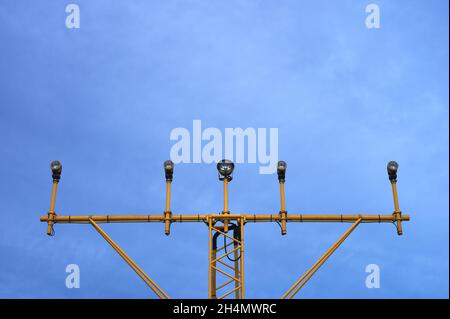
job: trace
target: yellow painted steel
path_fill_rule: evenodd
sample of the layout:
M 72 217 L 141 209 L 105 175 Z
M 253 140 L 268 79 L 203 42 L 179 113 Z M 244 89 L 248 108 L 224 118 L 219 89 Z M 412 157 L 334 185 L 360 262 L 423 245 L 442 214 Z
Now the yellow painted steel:
M 89 216 L 60 216 L 56 215 L 51 218 L 50 214 L 39 219 L 43 222 L 62 223 L 90 223 L 105 239 L 160 298 L 169 298 L 156 284 L 152 284 L 151 280 L 100 228 L 96 223 L 133 222 L 167 222 L 167 218 L 171 222 L 206 222 L 209 227 L 209 244 L 208 291 L 208 298 L 224 298 L 235 292 L 235 298 L 243 299 L 245 295 L 244 272 L 244 228 L 246 222 L 271 222 L 282 221 L 279 214 L 214 214 L 202 215 L 198 214 L 178 215 L 119 215 L 115 216 L 105 215 Z M 295 222 L 350 222 L 354 223 L 348 231 L 313 265 L 283 297 L 291 298 L 296 294 L 348 236 L 359 223 L 382 223 L 404 221 L 410 221 L 409 215 L 316 215 L 290 214 L 286 217 L 286 221 Z M 226 247 L 221 247 L 213 252 L 212 245 L 212 237 L 214 231 L 230 239 L 237 249 L 232 250 L 218 258 L 217 253 Z M 215 226 L 216 221 L 233 221 L 238 221 L 240 234 L 239 241 L 224 231 L 224 226 Z M 231 253 L 236 257 L 238 249 L 240 254 L 239 262 L 235 262 L 231 265 L 221 260 Z M 234 282 L 234 289 L 217 297 L 217 291 Z M 217 271 L 231 279 L 217 286 Z M 227 267 L 233 272 L 233 276 L 218 268 L 218 263 Z M 53 191 L 51 208 L 54 208 L 54 195 L 57 191 Z
M 227 215 L 229 214 L 228 203 L 228 179 L 225 177 L 223 181 L 224 197 L 224 203 L 223 210 L 223 214 Z M 227 232 L 228 232 L 228 220 L 224 220 L 224 231 Z
M 359 224 L 361 223 L 362 219 L 358 219 L 338 240 L 338 241 L 331 246 L 319 259 L 295 284 L 280 298 L 285 300 L 286 296 L 289 299 L 293 298 L 297 293 L 306 283 L 334 252 Z
M 281 207 L 281 211 L 286 211 L 285 202 L 285 195 L 284 186 L 284 182 L 281 182 L 279 183 L 280 187 L 280 197 Z
M 240 222 L 237 230 L 236 229 L 237 225 L 233 225 L 234 229 L 233 234 L 239 234 L 239 240 L 224 231 L 225 226 L 215 225 L 215 218 L 208 216 L 209 234 L 209 268 L 208 266 L 209 278 L 208 284 L 209 290 L 209 298 L 216 299 L 222 299 L 234 293 L 235 298 L 238 299 L 243 298 L 244 285 L 243 278 L 243 242 L 241 237 L 243 233 L 243 229 Z M 221 247 L 217 247 L 217 239 L 221 236 L 230 239 L 231 243 L 226 244 Z M 233 289 L 223 293 L 218 297 L 218 291 L 226 287 L 234 282 Z M 218 256 L 217 257 L 217 252 L 225 249 L 226 246 L 230 246 L 232 244 L 234 248 Z M 217 274 L 220 274 L 226 277 L 226 281 L 220 284 L 217 279 Z M 231 274 L 219 266 L 225 266 L 234 273 Z M 228 259 L 231 254 L 233 254 L 233 259 Z
M 397 221 L 397 218 L 391 214 L 383 215 L 379 214 L 365 215 L 336 214 L 332 215 L 302 214 L 289 214 L 285 219 L 289 222 L 354 222 L 360 218 L 362 219 L 362 223 L 391 223 Z M 56 223 L 89 223 L 90 218 L 98 223 L 144 222 L 165 222 L 165 215 L 56 215 L 53 220 Z M 279 222 L 280 218 L 279 214 L 226 214 L 182 214 L 178 215 L 173 215 L 169 218 L 171 222 L 203 222 L 207 224 L 209 217 L 219 221 L 230 220 L 238 220 L 245 217 L 246 222 Z M 400 221 L 409 221 L 411 216 L 401 214 Z M 40 217 L 40 222 L 47 222 L 51 219 L 45 215 Z
M 105 232 L 91 219 L 88 221 L 116 251 L 124 260 L 138 275 L 155 293 L 160 299 L 169 299 L 168 295 L 140 268 Z
M 218 261 L 218 260 L 223 258 L 229 255 L 230 253 L 238 251 L 241 248 L 239 247 L 235 247 L 235 248 L 230 251 L 229 251 L 222 255 L 211 260 L 211 262 L 215 262 L 214 263 Z
M 211 269 L 212 273 L 211 274 L 211 290 L 212 288 L 211 295 L 211 299 L 216 299 L 217 297 L 217 290 L 221 288 L 219 288 L 217 287 L 217 283 L 216 281 L 217 277 L 217 273 L 215 270 L 216 267 L 217 269 L 217 257 L 216 259 L 217 253 L 217 249 L 212 248 L 211 257 L 213 260 L 209 263 L 211 263 Z M 230 280 L 233 281 L 233 279 Z
M 221 269 L 220 270 L 217 266 L 213 266 L 211 263 L 211 268 L 219 272 L 235 281 L 241 282 L 240 281 L 240 280 L 232 275 L 230 275 L 230 274 L 226 272 Z
M 214 229 L 216 232 L 221 234 L 230 239 L 239 243 L 240 243 L 240 241 L 231 236 L 226 233 L 222 231 L 221 231 L 219 227 L 215 227 Z
M 234 263 L 235 277 L 239 280 L 241 280 L 239 264 L 239 259 L 238 261 L 239 254 L 237 248 L 235 251 L 234 249 L 233 259 L 235 260 Z M 239 289 L 241 286 L 238 281 L 235 281 L 235 299 L 241 299 L 240 296 L 240 291 Z M 235 247 L 238 247 L 238 245 L 234 240 L 234 243 L 233 243 Z
M 393 196 L 394 204 L 394 212 L 393 214 L 395 218 L 396 222 L 397 231 L 398 235 L 402 235 L 402 214 L 399 208 L 398 196 L 397 191 L 396 182 L 397 181 L 393 180 L 391 182 Z
M 240 283 L 241 285 L 240 298 L 243 299 L 245 298 L 244 271 L 244 235 L 245 217 L 243 217 L 239 220 L 240 224 L 240 242 L 241 240 L 240 247 Z
M 223 181 L 224 195 L 224 205 L 223 212 L 229 212 L 228 207 L 228 179 L 226 178 L 225 177 Z
M 217 298 L 218 299 L 223 299 L 227 296 L 233 293 L 233 292 L 237 292 L 236 293 L 238 296 L 239 294 L 238 290 L 242 287 L 239 285 L 238 285 L 233 289 L 231 290 Z M 235 298 L 238 299 L 240 298 Z
M 167 181 L 166 182 L 166 198 L 165 207 L 165 211 L 170 211 L 170 207 L 171 191 L 171 181 L 169 180 Z
M 55 210 L 56 194 L 57 192 L 58 180 L 54 179 L 53 182 L 51 198 L 49 211 L 47 217 L 48 217 L 47 222 L 48 223 L 47 228 L 47 235 L 53 235 L 53 229 L 54 219 L 56 215 Z
M 211 264 L 212 256 L 212 235 L 213 229 L 212 231 L 213 222 L 212 218 L 208 218 L 208 222 L 209 236 L 209 243 L 208 256 L 209 260 L 208 275 L 208 298 L 211 299 L 213 298 L 213 287 L 212 289 L 213 281 L 212 283 L 213 279 L 212 273 L 213 269 Z M 215 275 L 214 277 L 214 283 L 215 281 Z
M 281 233 L 282 235 L 286 235 L 287 231 L 286 225 L 287 219 L 287 214 L 285 202 L 285 196 L 284 185 L 284 181 L 280 181 L 279 183 L 280 187 L 280 195 L 281 209 L 279 213 L 281 222 Z
M 164 215 L 165 227 L 165 234 L 168 235 L 170 234 L 171 217 L 172 215 L 170 207 L 171 189 L 171 182 L 172 181 L 168 180 L 166 182 L 166 199 Z
M 98 224 L 102 223 L 157 222 L 164 223 L 164 231 L 166 235 L 170 234 L 171 223 L 178 222 L 202 222 L 208 225 L 209 238 L 208 267 L 208 298 L 222 299 L 232 295 L 237 299 L 245 299 L 244 256 L 244 231 L 246 223 L 269 222 L 278 222 L 281 226 L 281 233 L 285 236 L 287 222 L 330 222 L 353 223 L 350 227 L 319 259 L 282 297 L 292 299 L 360 223 L 396 223 L 398 235 L 402 235 L 402 221 L 410 221 L 409 215 L 403 215 L 399 208 L 396 180 L 391 181 L 394 204 L 394 214 L 288 214 L 286 209 L 284 181 L 280 181 L 280 212 L 273 214 L 231 214 L 228 205 L 228 178 L 223 179 L 223 209 L 222 213 L 200 214 L 172 214 L 170 205 L 171 197 L 171 180 L 166 180 L 166 196 L 164 213 L 159 215 L 57 215 L 55 211 L 56 196 L 58 181 L 54 178 L 50 206 L 48 214 L 40 217 L 40 222 L 47 222 L 47 234 L 52 236 L 54 224 L 59 223 L 90 223 L 152 290 L 160 299 L 169 299 L 168 295 L 102 230 Z M 217 241 L 219 237 L 225 240 L 223 247 L 217 247 Z M 230 289 L 219 294 L 218 292 L 225 288 Z M 229 231 L 233 230 L 233 236 Z M 230 246 L 234 247 L 228 250 Z

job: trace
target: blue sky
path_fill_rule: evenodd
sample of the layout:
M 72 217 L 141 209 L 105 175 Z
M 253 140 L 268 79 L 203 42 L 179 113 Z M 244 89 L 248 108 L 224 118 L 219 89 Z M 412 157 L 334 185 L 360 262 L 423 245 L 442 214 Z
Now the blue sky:
M 164 208 L 164 180 L 162 166 L 174 142 L 169 139 L 171 130 L 177 127 L 192 129 L 192 120 L 201 119 L 203 127 L 279 128 L 279 158 L 288 161 L 286 189 L 287 208 L 290 213 L 346 213 L 391 214 L 393 206 L 385 165 L 391 158 L 400 162 L 398 187 L 401 210 L 412 217 L 404 226 L 404 236 L 398 237 L 392 224 L 362 224 L 300 292 L 299 298 L 448 298 L 449 175 L 448 140 L 448 1 L 374 1 L 381 9 L 381 29 L 366 29 L 365 22 L 367 1 L 116 1 L 77 1 L 81 11 L 81 29 L 66 29 L 65 1 L 0 1 L 0 141 L 1 145 L 0 186 L 0 298 L 154 298 L 153 294 L 89 225 L 56 225 L 56 237 L 45 236 L 46 225 L 38 220 L 48 210 L 51 188 L 50 161 L 58 158 L 64 165 L 57 201 L 58 214 L 160 214 Z M 207 226 L 174 223 L 170 237 L 165 237 L 162 224 L 103 225 L 105 230 L 171 297 L 202 298 L 207 297 Z M 246 294 L 248 298 L 280 297 L 347 228 L 348 224 L 298 224 L 288 224 L 288 235 L 281 237 L 277 224 L 249 224 L 246 228 Z M 176 213 L 221 211 L 222 189 L 213 164 L 178 164 L 175 169 L 172 209 Z M 275 175 L 259 175 L 258 164 L 239 164 L 230 187 L 230 209 L 236 213 L 277 213 L 279 209 L 278 183 Z M 74 263 L 80 265 L 81 289 L 65 288 L 65 266 Z M 381 288 L 367 290 L 365 266 L 374 263 L 381 267 Z

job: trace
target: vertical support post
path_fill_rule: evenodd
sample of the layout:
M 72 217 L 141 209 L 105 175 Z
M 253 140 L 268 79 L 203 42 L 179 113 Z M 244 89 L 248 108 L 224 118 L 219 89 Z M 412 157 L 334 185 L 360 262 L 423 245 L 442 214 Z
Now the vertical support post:
M 165 207 L 165 211 L 170 211 L 170 204 L 171 188 L 171 181 L 166 181 L 166 198 Z
M 209 238 L 209 242 L 208 261 L 208 299 L 212 299 L 212 269 L 211 265 L 212 257 L 212 225 L 212 218 L 209 216 L 208 215 L 207 222 L 208 220 Z
M 62 167 L 61 163 L 58 161 L 52 161 L 50 165 L 50 167 L 52 172 L 52 176 L 53 182 L 51 199 L 49 213 L 48 211 L 48 216 L 47 235 L 52 236 L 54 235 L 53 227 L 54 223 L 54 218 L 56 214 L 55 211 L 56 194 L 57 190 L 57 186 L 61 177 Z
M 285 194 L 284 187 L 287 164 L 285 161 L 278 161 L 277 166 L 277 173 L 280 186 L 280 196 L 281 208 L 279 214 L 279 218 L 281 222 L 281 234 L 284 235 L 287 233 L 286 226 L 287 213 L 285 205 Z
M 170 207 L 171 187 L 171 183 L 173 179 L 174 163 L 170 160 L 166 160 L 163 165 L 164 167 L 166 183 L 166 198 L 164 215 L 165 229 L 165 234 L 168 235 L 170 234 L 170 230 L 171 220 L 172 213 Z
M 284 182 L 280 182 L 280 197 L 281 207 L 281 211 L 285 211 L 286 210 L 285 205 L 285 197 L 284 186 Z
M 171 180 L 167 180 L 166 183 L 166 199 L 164 215 L 165 223 L 165 234 L 168 235 L 170 234 L 170 229 L 171 219 L 172 213 L 170 208 L 171 188 Z
M 285 205 L 285 196 L 284 185 L 284 181 L 280 181 L 280 195 L 281 209 L 279 213 L 280 218 L 281 222 L 281 233 L 282 235 L 286 235 L 287 231 L 286 227 L 286 223 L 287 213 Z
M 239 220 L 240 225 L 240 239 L 241 243 L 240 248 L 240 275 L 241 293 L 240 298 L 243 299 L 245 298 L 245 294 L 244 273 L 244 235 L 245 217 L 242 216 Z
M 234 256 L 233 255 L 234 262 L 235 278 L 241 280 L 240 270 L 239 263 L 239 253 L 237 249 L 236 249 L 238 245 L 238 242 L 234 241 L 233 244 L 234 249 L 235 247 Z M 235 299 L 240 299 L 240 290 L 239 288 L 240 282 L 236 281 L 235 282 Z M 240 226 L 239 226 L 233 230 L 233 236 L 234 238 L 238 238 L 240 241 Z
M 217 297 L 217 287 L 216 276 L 217 272 L 210 267 L 211 271 L 211 297 L 212 299 L 216 299 Z M 215 260 L 217 256 L 217 247 L 214 247 L 214 244 L 212 248 L 212 252 L 211 259 L 214 260 Z M 215 261 L 213 262 L 212 262 L 211 266 L 215 267 L 217 266 L 217 262 Z
M 48 220 L 47 231 L 47 235 L 52 236 L 53 234 L 53 227 L 54 221 L 53 221 L 56 214 L 55 212 L 55 208 L 56 196 L 57 190 L 58 180 L 54 179 L 53 182 L 51 199 L 50 206 L 48 214 Z
M 397 189 L 396 187 L 397 179 L 398 163 L 394 161 L 390 161 L 387 165 L 387 170 L 390 182 L 391 182 L 393 196 L 394 204 L 394 209 L 393 216 L 395 217 L 397 230 L 398 235 L 402 235 L 402 231 L 401 212 L 399 208 L 398 199 Z
M 392 190 L 394 203 L 394 215 L 396 220 L 396 224 L 397 230 L 398 235 L 402 235 L 402 229 L 401 212 L 399 208 L 398 197 L 396 183 L 396 181 L 391 181 Z
M 225 177 L 223 181 L 224 191 L 224 201 L 223 210 L 223 214 L 229 214 L 228 203 L 228 178 Z M 227 233 L 228 231 L 228 226 L 229 222 L 228 220 L 224 220 L 224 232 Z

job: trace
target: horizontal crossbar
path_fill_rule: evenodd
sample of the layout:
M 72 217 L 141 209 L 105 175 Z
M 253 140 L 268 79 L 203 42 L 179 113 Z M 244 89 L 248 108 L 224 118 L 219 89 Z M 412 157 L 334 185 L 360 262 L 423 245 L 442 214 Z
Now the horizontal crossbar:
M 207 222 L 210 217 L 217 221 L 232 220 L 238 220 L 243 218 L 247 222 L 281 222 L 280 214 L 212 214 L 208 215 L 202 214 L 182 214 L 180 215 L 173 215 L 167 219 L 162 215 L 70 215 L 57 215 L 50 217 L 47 215 L 39 217 L 41 222 L 46 222 L 51 221 L 55 223 L 89 223 L 89 218 L 98 223 L 144 222 L 164 222 L 168 220 L 171 222 Z M 398 220 L 394 214 L 377 215 L 349 215 L 339 214 L 329 215 L 307 214 L 287 214 L 285 220 L 288 222 L 354 222 L 360 218 L 362 223 L 371 223 L 394 222 Z M 410 221 L 409 215 L 401 215 L 400 221 Z

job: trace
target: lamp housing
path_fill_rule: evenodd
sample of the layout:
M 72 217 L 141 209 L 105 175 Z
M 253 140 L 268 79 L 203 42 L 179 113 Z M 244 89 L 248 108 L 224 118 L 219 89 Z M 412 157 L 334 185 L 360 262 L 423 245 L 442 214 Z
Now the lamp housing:
M 219 180 L 223 181 L 225 178 L 229 181 L 233 180 L 232 179 L 232 174 L 234 170 L 234 164 L 232 161 L 225 159 L 223 159 L 217 163 L 217 168 L 219 176 Z
M 390 182 L 396 182 L 397 178 L 398 164 L 396 161 L 389 161 L 387 165 L 387 170 Z
M 277 166 L 277 173 L 279 182 L 285 182 L 285 176 L 287 167 L 287 163 L 284 161 L 278 161 Z
M 61 176 L 62 168 L 62 164 L 57 160 L 55 160 L 51 162 L 50 166 L 52 173 L 52 177 L 54 181 L 59 181 Z
M 173 179 L 174 163 L 170 160 L 166 160 L 164 163 L 164 168 L 166 181 L 172 181 Z

